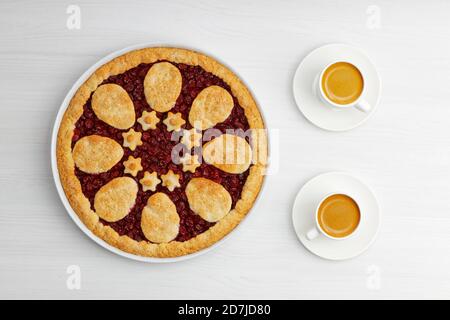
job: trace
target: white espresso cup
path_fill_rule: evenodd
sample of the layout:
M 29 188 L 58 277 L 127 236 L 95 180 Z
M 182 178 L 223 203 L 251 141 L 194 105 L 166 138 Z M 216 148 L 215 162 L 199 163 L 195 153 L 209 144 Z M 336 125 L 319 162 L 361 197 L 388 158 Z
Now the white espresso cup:
M 342 109 L 355 108 L 360 111 L 368 113 L 373 108 L 363 97 L 366 89 L 365 82 L 365 78 L 363 73 L 359 67 L 355 63 L 343 60 L 339 60 L 333 62 L 329 64 L 320 72 L 319 76 L 319 80 L 317 84 L 318 87 L 317 90 L 320 99 L 327 104 L 327 105 L 337 109 Z M 339 104 L 334 102 L 330 100 L 324 91 L 322 85 L 324 75 L 327 70 L 336 63 L 347 63 L 355 67 L 359 72 L 362 78 L 363 83 L 363 87 L 361 92 L 358 98 L 352 102 L 347 104 Z
M 334 240 L 343 240 L 352 237 L 356 234 L 359 229 L 361 222 L 363 218 L 363 214 L 360 206 L 354 195 L 350 195 L 344 192 L 335 192 L 328 194 L 319 201 L 316 208 L 314 217 L 315 219 L 315 223 L 314 227 L 308 230 L 305 235 L 308 240 L 312 240 L 316 239 L 319 235 L 323 235 L 327 238 Z M 356 205 L 359 212 L 359 221 L 357 225 L 349 235 L 342 237 L 336 237 L 331 235 L 324 230 L 321 226 L 319 219 L 320 209 L 323 203 L 329 198 L 333 196 L 338 196 L 341 195 L 350 198 Z

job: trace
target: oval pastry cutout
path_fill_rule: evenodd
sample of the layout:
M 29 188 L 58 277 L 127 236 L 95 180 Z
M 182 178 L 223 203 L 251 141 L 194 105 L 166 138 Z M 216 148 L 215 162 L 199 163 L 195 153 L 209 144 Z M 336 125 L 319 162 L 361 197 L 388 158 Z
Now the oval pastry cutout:
M 230 115 L 234 105 L 233 99 L 229 92 L 221 87 L 213 85 L 202 90 L 193 101 L 189 115 L 189 122 L 194 127 L 201 130 L 205 130 L 214 126 L 226 120 Z
M 220 220 L 230 211 L 232 203 L 231 197 L 227 190 L 221 185 L 211 180 L 204 178 L 192 178 L 187 185 L 185 190 L 189 205 L 192 211 L 193 211 L 205 220 L 209 222 L 215 222 Z
M 168 62 L 161 62 L 153 65 L 149 70 L 144 80 L 144 93 L 147 101 L 151 108 L 159 112 L 167 112 L 173 108 L 179 95 L 180 95 L 182 84 L 182 77 L 180 71 L 172 64 Z
M 227 173 L 237 174 L 245 172 L 249 167 L 252 161 L 252 149 L 245 139 L 236 135 L 224 134 L 206 143 L 203 147 L 203 158 L 208 163 Z
M 81 171 L 91 174 L 103 173 L 109 170 L 120 161 L 123 156 L 124 152 L 120 144 L 115 141 L 115 140 L 97 135 L 90 135 L 92 136 L 87 136 L 80 139 L 75 143 L 72 154 L 75 164 Z
M 119 177 L 112 180 L 100 188 L 96 194 L 94 200 L 94 207 L 98 216 L 104 220 L 110 222 L 115 222 L 120 220 L 127 216 L 134 205 L 138 190 L 137 182 L 129 177 Z
M 180 219 L 176 209 L 176 206 L 166 194 L 159 192 L 150 196 L 142 212 L 141 221 L 141 228 L 146 238 L 153 243 L 166 243 L 171 241 L 177 237 L 179 231 Z
M 120 129 L 127 129 L 134 125 L 135 121 L 135 112 L 133 103 L 127 92 L 120 86 L 116 84 L 104 84 L 97 88 L 92 97 L 92 108 L 97 117 L 101 120 L 115 128 Z

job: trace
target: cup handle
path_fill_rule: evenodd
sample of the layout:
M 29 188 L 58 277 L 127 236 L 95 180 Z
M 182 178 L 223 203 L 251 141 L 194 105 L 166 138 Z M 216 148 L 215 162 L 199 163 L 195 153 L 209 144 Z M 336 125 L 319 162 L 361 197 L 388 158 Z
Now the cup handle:
M 311 241 L 312 240 L 318 237 L 319 233 L 319 230 L 318 232 L 317 227 L 313 227 L 313 228 L 309 230 L 306 234 L 306 238 Z
M 366 112 L 366 113 L 370 111 L 372 107 L 371 106 L 366 100 L 360 100 L 355 106 L 355 108 L 359 110 L 359 111 Z

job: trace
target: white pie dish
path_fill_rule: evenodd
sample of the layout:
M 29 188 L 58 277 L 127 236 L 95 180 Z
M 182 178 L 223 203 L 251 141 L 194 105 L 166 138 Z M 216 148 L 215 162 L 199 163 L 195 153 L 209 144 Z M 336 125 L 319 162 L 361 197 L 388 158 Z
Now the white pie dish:
M 158 263 L 165 262 L 175 262 L 191 258 L 202 254 L 216 247 L 222 243 L 228 238 L 231 232 L 223 238 L 207 248 L 194 253 L 172 258 L 158 258 L 141 256 L 128 253 L 110 245 L 98 237 L 89 230 L 79 218 L 71 206 L 63 189 L 61 182 L 57 165 L 56 152 L 56 144 L 58 132 L 63 116 L 73 96 L 77 90 L 87 79 L 90 75 L 102 65 L 113 59 L 130 51 L 150 47 L 160 46 L 169 47 L 171 46 L 150 43 L 146 43 L 125 48 L 112 53 L 101 59 L 86 71 L 75 83 L 68 93 L 60 107 L 53 128 L 51 144 L 51 163 L 53 176 L 58 193 L 69 215 L 82 231 L 98 244 L 112 252 L 121 256 L 135 260 L 146 262 L 154 262 Z M 237 73 L 222 62 L 214 57 L 209 55 L 224 65 L 238 75 Z M 259 197 L 262 190 L 262 186 L 258 196 Z

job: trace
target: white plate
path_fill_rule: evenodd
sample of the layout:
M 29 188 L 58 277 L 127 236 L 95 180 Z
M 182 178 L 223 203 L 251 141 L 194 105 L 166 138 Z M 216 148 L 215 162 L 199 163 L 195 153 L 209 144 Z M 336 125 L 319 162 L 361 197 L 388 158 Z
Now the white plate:
M 361 254 L 372 244 L 375 239 L 379 229 L 380 221 L 380 210 L 375 196 L 368 186 L 358 179 L 346 173 L 340 172 L 331 172 L 319 175 L 307 182 L 298 193 L 294 203 L 292 215 L 293 223 L 296 234 L 303 245 L 311 252 L 320 257 L 331 260 L 340 260 L 349 259 Z M 319 201 L 328 194 L 342 191 L 348 192 L 357 198 L 363 216 L 357 231 L 352 237 L 342 240 L 333 240 L 321 235 L 312 240 L 308 240 L 305 236 L 306 232 L 315 226 L 315 211 Z
M 169 47 L 184 48 L 198 52 L 199 50 L 183 46 L 178 46 L 150 43 L 131 46 L 112 53 L 106 56 L 89 68 L 76 82 L 70 90 L 63 101 L 58 112 L 53 128 L 51 142 L 51 162 L 54 181 L 60 198 L 69 215 L 79 228 L 89 237 L 101 246 L 118 255 L 134 260 L 145 262 L 158 263 L 177 262 L 195 257 L 205 253 L 223 243 L 239 226 L 243 224 L 250 212 L 246 216 L 236 228 L 219 241 L 209 247 L 194 253 L 178 257 L 170 258 L 157 258 L 140 256 L 128 253 L 108 244 L 108 243 L 99 238 L 90 231 L 79 218 L 72 208 L 66 196 L 61 183 L 57 166 L 56 153 L 56 145 L 58 132 L 62 118 L 73 96 L 77 90 L 89 77 L 96 69 L 113 59 L 130 51 L 150 47 Z M 260 105 L 250 88 L 242 79 L 239 74 L 227 65 L 212 55 L 202 52 L 211 57 L 235 73 L 251 92 L 259 107 Z M 264 187 L 265 183 L 264 181 L 256 201 L 258 201 Z M 270 150 L 270 142 L 268 136 L 268 153 Z M 264 121 L 264 117 L 260 109 L 260 112 Z
M 297 68 L 293 82 L 293 91 L 295 100 L 298 107 L 305 117 L 313 124 L 323 129 L 333 131 L 344 131 L 352 129 L 364 123 L 375 111 L 379 103 L 381 92 L 381 80 L 375 66 L 364 52 L 357 48 L 349 45 L 341 44 L 329 44 L 316 49 L 306 56 Z M 342 109 L 337 109 L 326 105 L 320 99 L 317 92 L 316 85 L 320 73 L 328 64 L 340 60 L 347 60 L 358 65 L 364 75 L 365 87 L 363 98 L 371 104 L 372 108 L 370 112 L 362 112 L 354 108 Z

